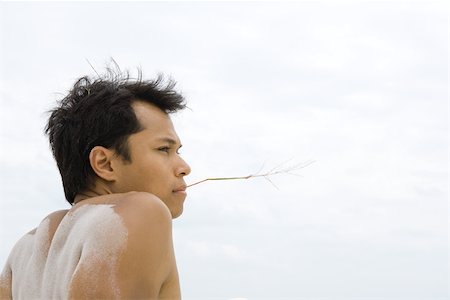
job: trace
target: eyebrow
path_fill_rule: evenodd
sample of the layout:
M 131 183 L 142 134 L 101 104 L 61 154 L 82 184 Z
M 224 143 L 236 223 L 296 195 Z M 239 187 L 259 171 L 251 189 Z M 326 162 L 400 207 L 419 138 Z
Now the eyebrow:
M 159 138 L 158 141 L 162 142 L 166 142 L 172 145 L 175 145 L 179 143 L 175 140 L 171 138 L 167 137 L 162 137 L 164 138 Z M 181 143 L 179 147 L 181 148 L 182 147 Z

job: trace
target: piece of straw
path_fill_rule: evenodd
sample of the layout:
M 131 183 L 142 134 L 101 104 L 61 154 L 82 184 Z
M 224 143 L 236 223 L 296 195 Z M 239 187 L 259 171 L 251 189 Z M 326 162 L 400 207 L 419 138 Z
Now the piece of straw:
M 229 177 L 217 177 L 207 178 L 191 184 L 187 186 L 188 188 L 199 184 L 208 181 L 232 180 L 240 180 L 253 178 L 262 177 L 270 182 L 274 186 L 277 188 L 275 184 L 271 180 L 269 177 L 274 175 L 281 174 L 288 174 L 292 175 L 301 176 L 292 172 L 306 167 L 310 165 L 316 161 L 308 160 L 308 161 L 291 166 L 284 168 L 281 167 L 287 163 L 285 162 L 279 165 L 267 172 L 260 174 L 261 170 L 264 168 L 264 164 L 259 171 L 254 174 L 249 175 L 245 176 Z

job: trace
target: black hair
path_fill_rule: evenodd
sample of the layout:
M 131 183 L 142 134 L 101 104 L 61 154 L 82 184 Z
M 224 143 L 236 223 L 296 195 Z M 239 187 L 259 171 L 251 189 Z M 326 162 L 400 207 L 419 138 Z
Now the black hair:
M 183 96 L 174 90 L 175 82 L 170 79 L 166 84 L 163 76 L 159 74 L 156 80 L 143 80 L 141 71 L 136 79 L 130 78 L 129 74 L 109 70 L 105 76 L 99 76 L 95 78 L 84 76 L 78 79 L 65 98 L 59 101 L 57 106 L 52 111 L 44 131 L 48 135 L 51 148 L 62 178 L 63 186 L 66 200 L 72 205 L 77 194 L 82 192 L 93 184 L 96 176 L 90 164 L 89 157 L 91 149 L 96 146 L 101 146 L 112 149 L 126 161 L 131 161 L 127 142 L 128 136 L 142 130 L 131 104 L 135 101 L 142 101 L 154 105 L 167 114 L 183 109 L 186 105 Z

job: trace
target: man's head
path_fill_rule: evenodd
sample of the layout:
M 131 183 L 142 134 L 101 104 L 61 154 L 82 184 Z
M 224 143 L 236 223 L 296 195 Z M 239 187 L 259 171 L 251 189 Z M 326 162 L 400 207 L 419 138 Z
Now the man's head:
M 49 137 L 51 147 L 62 177 L 65 195 L 68 202 L 73 204 L 76 195 L 92 188 L 99 182 L 103 182 L 114 192 L 143 191 L 150 192 L 161 198 L 168 197 L 167 191 L 158 189 L 168 188 L 172 184 L 176 190 L 184 185 L 183 177 L 190 172 L 189 166 L 178 156 L 177 151 L 181 145 L 168 114 L 184 108 L 184 98 L 174 90 L 175 83 L 171 81 L 164 86 L 161 75 L 156 81 L 145 81 L 140 78 L 133 80 L 128 77 L 110 73 L 106 78 L 91 79 L 87 77 L 80 78 L 66 97 L 60 101 L 58 106 L 53 109 L 45 130 Z M 159 156 L 155 156 L 156 152 L 168 154 L 165 161 Z M 160 139 L 158 146 L 154 146 L 156 137 Z M 147 147 L 156 147 L 153 152 Z M 160 172 L 173 172 L 165 175 Z M 148 156 L 149 151 L 154 156 Z

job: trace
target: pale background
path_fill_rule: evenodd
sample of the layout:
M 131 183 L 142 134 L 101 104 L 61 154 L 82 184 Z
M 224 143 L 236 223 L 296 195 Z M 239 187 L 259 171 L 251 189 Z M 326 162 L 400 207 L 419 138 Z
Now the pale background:
M 43 133 L 48 111 L 78 76 L 94 74 L 86 59 L 100 72 L 112 56 L 124 70 L 142 68 L 146 77 L 152 78 L 159 72 L 173 76 L 191 108 L 173 117 L 184 146 L 181 153 L 194 169 L 186 181 L 191 182 L 210 176 L 240 176 L 256 172 L 265 162 L 265 171 L 291 158 L 287 166 L 312 159 L 316 163 L 296 172 L 302 176 L 279 175 L 271 178 L 278 190 L 264 179 L 205 183 L 190 189 L 183 216 L 174 221 L 174 239 L 184 299 L 449 299 L 448 172 L 448 66 L 449 4 L 445 1 L 301 1 L 297 2 L 152 2 L 0 3 L 0 265 L 4 264 L 15 241 L 38 224 L 43 217 L 52 211 L 66 208 L 59 176 Z

